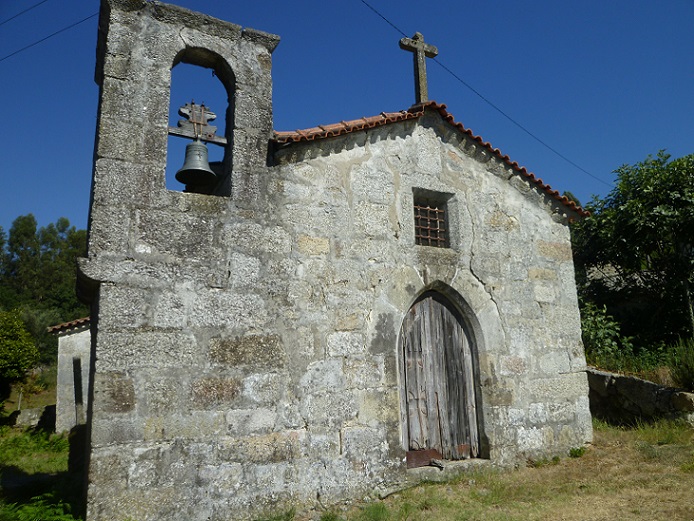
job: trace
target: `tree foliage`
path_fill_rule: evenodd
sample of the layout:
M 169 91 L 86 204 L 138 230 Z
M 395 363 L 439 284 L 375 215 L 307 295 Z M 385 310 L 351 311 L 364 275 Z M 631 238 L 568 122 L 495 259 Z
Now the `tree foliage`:
M 39 354 L 33 339 L 26 329 L 18 312 L 6 312 L 0 311 L 0 401 L 6 392 L 8 384 L 23 379 L 29 369 L 35 365 L 39 358 Z
M 586 207 L 593 215 L 571 227 L 579 291 L 583 300 L 606 308 L 618 321 L 624 334 L 632 337 L 639 346 L 654 346 L 672 342 L 681 336 L 691 336 L 694 331 L 694 315 L 691 292 L 694 269 L 694 154 L 671 161 L 669 155 L 661 151 L 656 157 L 650 156 L 636 165 L 625 165 L 617 169 L 617 185 L 604 200 L 595 199 Z
M 47 362 L 54 358 L 57 351 L 57 340 L 45 332 L 48 326 L 86 316 L 88 312 L 86 306 L 79 302 L 75 294 L 76 274 L 76 258 L 86 254 L 86 231 L 77 229 L 64 217 L 44 227 L 38 227 L 36 219 L 32 214 L 16 217 L 7 235 L 0 227 L 0 310 L 19 310 L 21 317 L 40 350 L 42 362 Z

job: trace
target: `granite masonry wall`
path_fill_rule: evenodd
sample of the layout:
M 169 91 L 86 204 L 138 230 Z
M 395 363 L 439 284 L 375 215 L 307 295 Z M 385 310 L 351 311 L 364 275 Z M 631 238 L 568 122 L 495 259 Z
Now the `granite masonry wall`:
M 318 141 L 273 146 L 270 63 L 278 38 L 160 3 L 112 0 L 102 3 L 98 72 L 101 91 L 87 259 L 81 261 L 81 293 L 92 302 L 94 355 L 90 410 L 89 520 L 125 519 L 178 521 L 244 519 L 291 506 L 302 508 L 388 491 L 420 479 L 421 473 L 406 470 L 402 437 L 398 337 L 403 318 L 418 296 L 429 289 L 441 292 L 458 308 L 474 342 L 483 461 L 505 467 L 533 458 L 562 455 L 592 439 L 588 393 L 567 221 L 571 212 L 431 110 L 421 117 Z M 181 59 L 214 68 L 230 92 L 228 170 L 215 196 L 166 190 L 164 179 L 171 66 Z M 450 249 L 415 245 L 413 207 L 415 193 L 446 194 L 451 238 Z

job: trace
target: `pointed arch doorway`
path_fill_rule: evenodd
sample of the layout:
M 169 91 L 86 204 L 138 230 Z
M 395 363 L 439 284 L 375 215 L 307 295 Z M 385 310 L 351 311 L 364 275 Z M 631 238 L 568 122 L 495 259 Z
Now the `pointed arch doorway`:
M 403 444 L 407 451 L 408 467 L 427 465 L 432 458 L 459 459 L 480 456 L 480 436 L 477 417 L 477 406 L 472 337 L 466 329 L 461 315 L 446 297 L 435 291 L 427 291 L 414 303 L 404 318 L 399 337 L 399 348 L 401 379 L 401 409 L 403 428 Z

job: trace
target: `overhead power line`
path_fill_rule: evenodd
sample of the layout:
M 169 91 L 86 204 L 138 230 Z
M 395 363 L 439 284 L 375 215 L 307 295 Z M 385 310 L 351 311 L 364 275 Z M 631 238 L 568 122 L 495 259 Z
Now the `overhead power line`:
M 613 185 L 598 177 L 585 169 L 576 163 L 547 143 L 525 127 L 470 85 L 455 73 L 436 57 L 432 60 L 459 82 L 466 87 L 483 101 L 516 126 L 536 141 L 562 159 L 583 173 L 597 181 L 609 187 Z M 405 38 L 409 36 L 365 0 L 359 0 Z
M 83 23 L 84 22 L 97 16 L 98 12 L 80 20 L 53 33 L 24 47 L 13 52 L 1 58 L 0 57 L 0 62 L 1 62 L 24 51 L 41 43 L 55 36 L 71 29 Z
M 7 19 L 1 22 L 0 21 L 0 26 L 1 26 L 29 11 L 45 3 L 50 0 L 42 0 L 42 1 L 26 9 Z

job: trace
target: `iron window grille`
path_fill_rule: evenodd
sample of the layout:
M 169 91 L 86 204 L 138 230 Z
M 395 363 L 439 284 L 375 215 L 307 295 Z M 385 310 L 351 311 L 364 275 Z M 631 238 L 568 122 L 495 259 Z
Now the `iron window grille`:
M 425 200 L 414 200 L 414 207 L 415 229 L 415 244 L 443 248 L 449 247 L 449 237 L 447 223 L 446 206 L 445 202 Z

